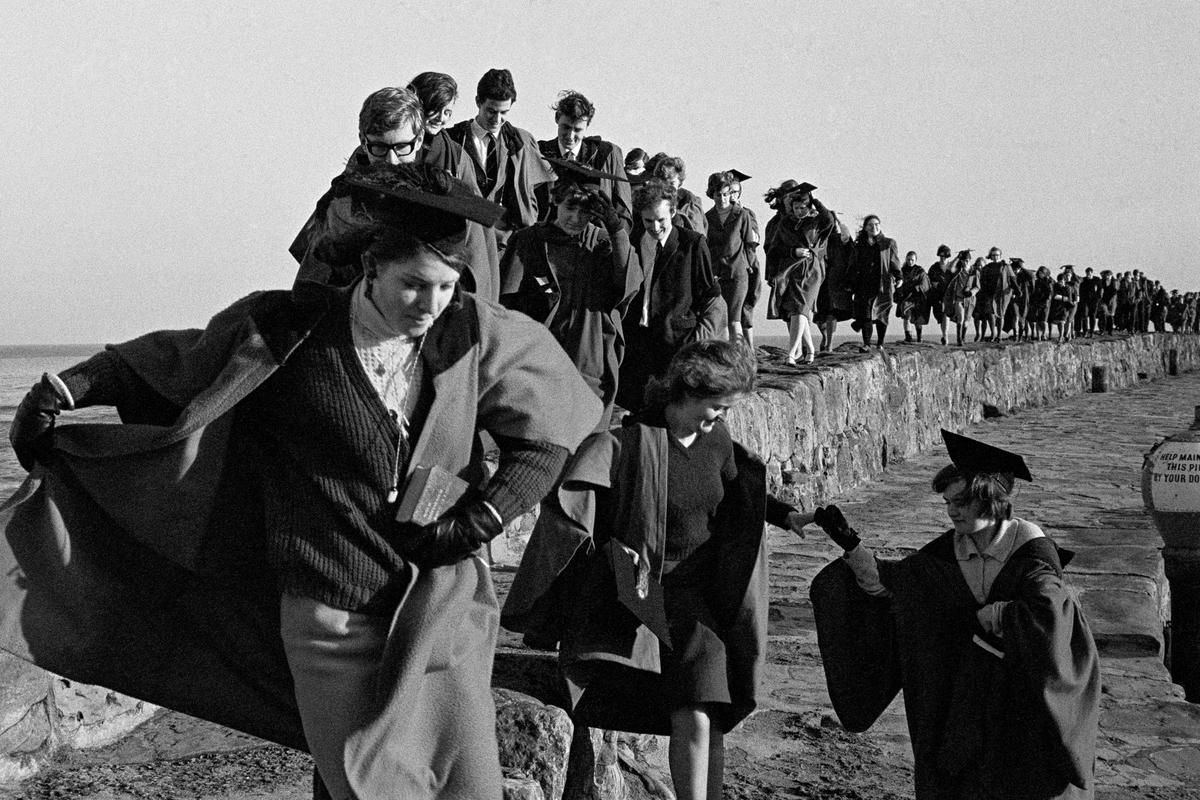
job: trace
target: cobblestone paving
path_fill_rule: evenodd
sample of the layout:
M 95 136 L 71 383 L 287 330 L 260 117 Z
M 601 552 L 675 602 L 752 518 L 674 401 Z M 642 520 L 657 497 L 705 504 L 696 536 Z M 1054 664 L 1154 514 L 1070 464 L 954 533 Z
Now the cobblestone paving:
M 1051 408 L 1040 408 L 975 425 L 964 433 L 1025 455 L 1036 481 L 1021 486 L 1016 513 L 1037 523 L 1063 546 L 1078 552 L 1068 571 L 1102 648 L 1104 692 L 1097 772 L 1100 798 L 1200 798 L 1200 706 L 1183 702 L 1180 689 L 1171 683 L 1158 653 L 1161 639 L 1162 571 L 1158 536 L 1142 507 L 1139 485 L 1142 456 L 1159 438 L 1187 427 L 1200 400 L 1200 374 L 1144 383 L 1116 393 L 1079 395 Z M 839 551 L 816 530 L 805 539 L 773 529 L 771 635 L 766 708 L 726 739 L 731 751 L 726 797 L 835 798 L 911 796 L 911 757 L 900 699 L 869 732 L 858 736 L 845 733 L 834 723 L 821 672 L 807 591 L 812 576 Z M 941 449 L 891 467 L 881 479 L 835 499 L 869 545 L 883 556 L 912 552 L 948 526 L 940 497 L 930 491 L 929 480 L 948 460 Z

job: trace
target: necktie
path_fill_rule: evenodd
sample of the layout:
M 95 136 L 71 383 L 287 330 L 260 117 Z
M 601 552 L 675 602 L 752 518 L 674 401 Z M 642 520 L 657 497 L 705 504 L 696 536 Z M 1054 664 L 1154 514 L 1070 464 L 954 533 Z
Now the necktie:
M 662 253 L 662 242 L 656 242 L 654 260 L 648 269 L 644 270 L 644 276 L 641 314 L 639 322 L 642 327 L 648 327 L 650 319 L 650 305 L 653 277 Z
M 489 132 L 486 139 L 486 150 L 485 171 L 489 192 L 494 187 L 497 180 L 498 164 L 498 150 L 496 141 L 494 135 Z

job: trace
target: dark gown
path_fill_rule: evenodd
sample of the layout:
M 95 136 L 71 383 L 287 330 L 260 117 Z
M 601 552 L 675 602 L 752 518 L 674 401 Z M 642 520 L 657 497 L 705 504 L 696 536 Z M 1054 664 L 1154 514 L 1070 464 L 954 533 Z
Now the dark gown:
M 856 239 L 853 260 L 854 282 L 854 318 L 860 322 L 887 322 L 892 308 L 896 283 L 902 279 L 896 242 L 892 239 L 881 236 L 872 241 L 861 235 Z
M 605 405 L 597 430 L 607 430 L 618 387 L 619 369 L 625 348 L 621 317 L 641 282 L 641 273 L 634 260 L 626 232 L 620 228 L 614 237 L 590 223 L 579 235 L 571 236 L 553 223 L 543 222 L 512 234 L 502 260 L 500 302 L 508 308 L 522 312 L 546 325 L 580 372 L 582 377 Z
M 841 559 L 829 565 L 814 579 L 810 592 L 830 697 L 838 716 L 850 731 L 866 731 L 902 689 L 915 760 L 916 800 L 1002 800 L 1092 797 L 1101 682 L 1097 651 L 1086 621 L 1062 577 L 1061 553 L 1047 537 L 1036 538 L 1017 548 L 992 585 L 985 603 L 1008 601 L 1002 613 L 1002 638 L 988 638 L 976 620 L 977 603 L 955 559 L 952 529 L 902 561 L 877 560 L 881 582 L 893 593 L 890 598 L 867 595 L 858 586 L 850 567 Z M 977 640 L 989 642 L 994 651 L 982 648 Z
M 802 315 L 812 319 L 816 311 L 818 295 L 826 276 L 826 259 L 830 237 L 838 230 L 832 213 L 814 199 L 813 204 L 818 214 L 797 221 L 787 216 L 781 216 L 773 227 L 766 251 L 766 276 L 771 288 L 767 317 L 774 319 L 787 319 Z M 798 259 L 794 253 L 797 248 L 805 248 L 811 251 L 811 255 Z
M 549 647 L 561 640 L 560 661 L 570 686 L 576 725 L 669 735 L 671 711 L 696 703 L 713 703 L 715 723 L 727 732 L 754 708 L 765 646 L 767 597 L 763 520 L 784 525 L 789 507 L 766 496 L 763 466 L 732 441 L 723 423 L 685 449 L 672 440 L 661 423 L 649 419 L 589 440 L 566 472 L 559 495 L 569 528 L 534 530 L 502 613 L 501 624 Z M 632 600 L 639 578 L 645 587 L 644 600 Z M 634 567 L 626 550 L 639 554 Z
M 896 316 L 916 325 L 928 324 L 930 312 L 930 280 L 924 268 L 919 265 L 902 268 L 903 283 L 896 293 Z

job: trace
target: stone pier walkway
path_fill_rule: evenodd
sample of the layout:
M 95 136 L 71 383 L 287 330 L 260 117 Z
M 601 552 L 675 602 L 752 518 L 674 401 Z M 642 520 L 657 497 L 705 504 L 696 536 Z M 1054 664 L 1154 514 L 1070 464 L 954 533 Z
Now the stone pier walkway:
M 1101 650 L 1104 687 L 1098 769 L 1099 797 L 1111 800 L 1200 798 L 1200 705 L 1186 703 L 1161 662 L 1163 609 L 1167 600 L 1157 534 L 1143 510 L 1138 485 L 1143 453 L 1162 436 L 1187 427 L 1200 400 L 1200 373 L 1142 384 L 1117 393 L 1079 395 L 1051 408 L 1041 408 L 975 425 L 965 433 L 1025 455 L 1036 481 L 1023 485 L 1016 502 L 1018 514 L 1036 522 L 1061 545 L 1078 553 L 1067 574 L 1078 591 Z M 804 540 L 773 529 L 771 635 L 764 709 L 726 739 L 729 750 L 726 798 L 882 798 L 911 796 L 911 757 L 901 701 L 897 701 L 869 733 L 848 735 L 833 721 L 820 667 L 808 591 L 812 576 L 839 552 L 818 530 Z M 929 480 L 948 460 L 942 449 L 891 467 L 880 480 L 834 499 L 871 547 L 884 556 L 909 553 L 949 526 L 940 497 L 929 490 Z

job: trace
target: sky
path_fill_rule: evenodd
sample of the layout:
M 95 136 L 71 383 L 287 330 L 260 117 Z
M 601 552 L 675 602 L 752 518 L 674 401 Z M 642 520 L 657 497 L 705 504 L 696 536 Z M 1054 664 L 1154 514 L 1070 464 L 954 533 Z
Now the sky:
M 461 86 L 455 121 L 474 115 L 474 83 L 491 66 L 512 69 L 519 95 L 509 120 L 543 139 L 554 135 L 552 104 L 561 89 L 581 90 L 598 108 L 589 132 L 630 147 L 681 155 L 687 163 L 687 187 L 702 195 L 708 173 L 733 167 L 750 174 L 743 197 L 764 224 L 769 215 L 760 195 L 787 177 L 812 182 L 822 200 L 854 226 L 867 213 L 880 215 L 884 232 L 928 265 L 938 244 L 982 250 L 994 245 L 1032 265 L 1142 269 L 1171 287 L 1200 290 L 1200 275 L 1190 262 L 1200 206 L 1200 2 L 821 2 L 570 2 L 542 0 L 323 3 L 7 2 L 0 31 L 0 344 L 115 342 L 155 329 L 199 326 L 227 304 L 256 289 L 289 287 L 296 268 L 286 248 L 355 145 L 357 113 L 366 95 L 430 69 L 452 74 Z

